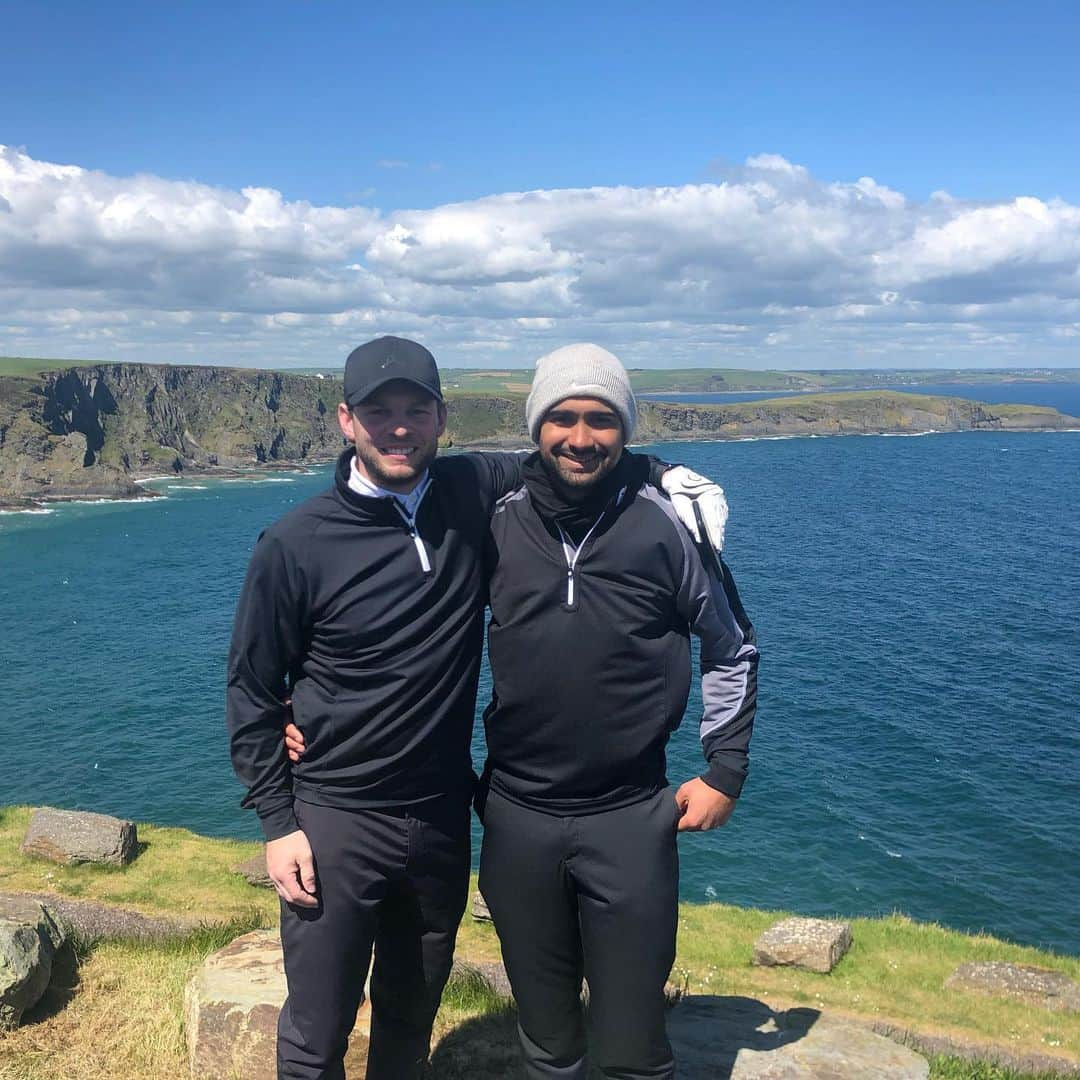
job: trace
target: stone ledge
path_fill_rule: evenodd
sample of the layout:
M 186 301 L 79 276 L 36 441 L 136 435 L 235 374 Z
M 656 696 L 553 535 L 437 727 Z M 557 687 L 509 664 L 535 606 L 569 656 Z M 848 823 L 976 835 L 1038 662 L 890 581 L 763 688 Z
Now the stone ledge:
M 985 995 L 1013 998 L 1054 1011 L 1080 1011 L 1080 986 L 1063 972 L 1031 965 L 1002 962 L 967 962 L 956 968 L 943 983 L 946 988 L 980 993 Z

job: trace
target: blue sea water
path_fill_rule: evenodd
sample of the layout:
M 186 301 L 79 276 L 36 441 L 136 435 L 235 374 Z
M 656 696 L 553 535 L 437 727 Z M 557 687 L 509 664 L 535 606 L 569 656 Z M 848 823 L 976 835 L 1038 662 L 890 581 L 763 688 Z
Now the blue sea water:
M 727 553 L 762 646 L 760 706 L 749 784 L 727 828 L 682 838 L 682 896 L 822 914 L 903 913 L 1080 954 L 1080 734 L 1076 720 L 1080 694 L 1080 433 L 978 433 L 907 438 L 849 437 L 664 445 L 655 450 L 721 480 L 733 503 Z M 0 619 L 6 691 L 1 801 L 88 808 L 220 835 L 256 837 L 254 817 L 238 808 L 241 793 L 229 767 L 222 717 L 224 660 L 234 604 L 252 543 L 262 527 L 329 480 L 321 469 L 312 475 L 159 485 L 168 498 L 148 502 L 67 506 L 45 514 L 0 515 Z M 696 695 L 669 752 L 669 775 L 676 782 L 702 769 L 693 726 L 701 701 Z

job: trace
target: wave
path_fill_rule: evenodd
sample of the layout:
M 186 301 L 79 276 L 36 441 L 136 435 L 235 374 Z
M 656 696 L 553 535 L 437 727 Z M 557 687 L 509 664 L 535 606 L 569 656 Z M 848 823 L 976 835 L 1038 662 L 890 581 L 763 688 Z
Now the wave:
M 248 477 L 235 477 L 222 479 L 222 483 L 242 483 L 256 485 L 260 484 L 281 483 L 296 483 L 296 477 Z

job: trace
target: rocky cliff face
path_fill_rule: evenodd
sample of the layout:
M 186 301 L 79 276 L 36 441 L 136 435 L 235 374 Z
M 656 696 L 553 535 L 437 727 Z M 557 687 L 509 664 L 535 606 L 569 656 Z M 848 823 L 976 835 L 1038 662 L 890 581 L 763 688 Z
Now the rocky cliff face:
M 641 402 L 638 440 L 740 438 L 782 435 L 823 435 L 1007 429 L 1012 430 L 1033 430 L 1075 427 L 1078 422 L 1047 407 L 1021 405 L 993 405 L 962 399 L 883 391 L 863 391 L 838 394 L 827 394 L 724 405 L 685 405 L 661 402 Z
M 133 481 L 153 475 L 261 465 L 310 463 L 334 457 L 344 445 L 335 417 L 342 386 L 335 380 L 264 371 L 163 365 L 119 364 L 73 368 L 36 377 L 0 377 L 0 500 L 11 502 L 93 495 L 124 498 L 141 492 Z M 866 391 L 714 406 L 641 401 L 637 441 L 733 438 L 753 436 L 972 430 L 984 428 L 1049 429 L 1080 426 L 1080 421 L 1037 406 L 984 404 L 957 399 L 887 392 Z M 463 395 L 449 399 L 447 446 L 528 446 L 523 396 Z
M 124 364 L 71 369 L 47 374 L 40 379 L 0 379 L 0 496 L 34 498 L 76 494 L 133 494 L 133 480 L 155 474 L 278 462 L 302 463 L 335 455 L 342 445 L 335 414 L 341 386 L 331 381 L 278 373 L 215 368 Z

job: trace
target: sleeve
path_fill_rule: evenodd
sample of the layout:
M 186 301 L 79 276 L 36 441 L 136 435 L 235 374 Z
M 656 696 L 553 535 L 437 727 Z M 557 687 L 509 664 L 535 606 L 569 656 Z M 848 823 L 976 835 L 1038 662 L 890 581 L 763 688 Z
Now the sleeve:
M 671 469 L 677 466 L 675 463 L 669 463 L 652 455 L 645 455 L 649 465 L 648 483 L 657 489 L 664 498 L 669 498 L 662 486 L 662 477 Z
M 523 480 L 522 469 L 531 452 L 472 452 L 460 455 L 472 465 L 483 494 L 492 506 L 501 498 L 520 487 Z
M 284 746 L 283 727 L 286 722 L 287 675 L 297 666 L 303 647 L 303 601 L 300 574 L 279 538 L 264 532 L 254 549 L 238 604 L 227 664 L 226 718 L 234 771 L 248 790 L 242 806 L 256 809 L 266 840 L 274 840 L 299 828 L 293 813 L 291 769 Z
M 685 532 L 679 530 L 685 554 L 685 567 L 678 599 L 679 609 L 700 641 L 703 711 L 699 732 L 708 770 L 701 778 L 710 786 L 735 799 L 740 795 L 748 770 L 748 749 L 756 709 L 758 654 L 753 626 L 745 613 L 728 566 L 720 558 L 708 569 Z

